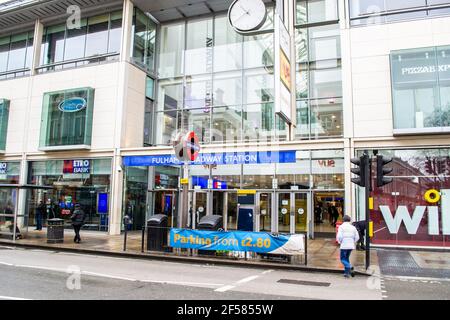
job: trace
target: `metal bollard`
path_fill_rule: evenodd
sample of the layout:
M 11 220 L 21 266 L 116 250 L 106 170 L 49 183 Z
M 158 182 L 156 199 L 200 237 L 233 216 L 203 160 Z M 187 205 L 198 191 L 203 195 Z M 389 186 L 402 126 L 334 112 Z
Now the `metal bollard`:
M 144 253 L 144 246 L 145 232 L 146 228 L 144 225 L 142 228 L 141 246 L 141 253 Z

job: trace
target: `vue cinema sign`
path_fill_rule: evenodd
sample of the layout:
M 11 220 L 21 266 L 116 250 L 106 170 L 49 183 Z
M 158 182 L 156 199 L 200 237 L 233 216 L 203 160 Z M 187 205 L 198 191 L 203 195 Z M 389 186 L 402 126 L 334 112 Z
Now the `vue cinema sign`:
M 426 211 L 428 215 L 428 235 L 440 235 L 439 212 L 439 206 L 417 206 L 414 210 L 412 216 L 407 206 L 400 206 L 398 207 L 394 217 L 391 212 L 389 206 L 379 206 L 388 229 L 391 234 L 397 234 L 403 222 L 408 234 L 413 235 L 417 234 L 418 229 L 423 218 Z M 441 199 L 441 217 L 442 235 L 450 235 L 450 189 L 440 191 Z

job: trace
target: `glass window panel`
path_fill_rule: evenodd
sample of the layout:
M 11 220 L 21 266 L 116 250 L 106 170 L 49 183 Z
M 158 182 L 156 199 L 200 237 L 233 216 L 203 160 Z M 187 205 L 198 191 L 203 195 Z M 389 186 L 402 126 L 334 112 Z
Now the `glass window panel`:
M 85 56 L 88 57 L 96 55 L 100 55 L 108 53 L 108 37 L 109 19 L 109 15 L 103 15 L 94 17 L 88 19 L 88 26 L 86 44 L 86 51 Z
M 192 109 L 190 110 L 185 110 L 183 113 L 183 122 L 184 124 L 183 129 L 187 131 L 193 131 L 196 133 L 200 143 L 208 144 L 211 140 L 210 136 L 211 134 L 211 112 L 205 112 L 205 109 Z
M 179 109 L 183 108 L 183 87 L 180 79 L 179 81 L 159 81 L 158 100 L 158 111 L 163 111 L 163 110 L 167 111 L 172 110 Z
M 247 165 L 243 166 L 243 178 L 244 178 L 242 187 L 245 189 L 272 189 L 272 184 L 275 172 L 275 164 L 263 164 L 265 165 L 260 164 L 256 165 L 252 164 Z
M 90 145 L 91 140 L 92 122 L 94 91 L 93 89 L 82 88 L 78 89 L 44 94 L 44 104 L 42 112 L 41 136 L 40 147 L 79 145 Z M 86 106 L 84 109 L 74 112 L 68 112 L 60 110 L 59 106 L 64 102 L 72 98 L 81 98 L 85 100 Z
M 307 23 L 307 1 L 297 1 L 296 8 L 296 23 L 299 24 L 303 24 Z
M 333 20 L 338 20 L 337 4 L 337 0 L 308 0 L 307 3 L 307 15 L 308 23 L 314 23 Z
M 303 63 L 308 61 L 308 46 L 307 29 L 296 29 L 295 32 L 296 52 L 296 59 L 298 63 Z
M 303 64 L 298 67 L 300 71 L 297 71 L 296 82 L 297 95 L 297 99 L 304 99 L 308 98 L 308 74 L 307 65 Z
M 340 67 L 335 69 L 312 70 L 310 74 L 310 92 L 311 98 L 333 97 L 337 97 L 342 96 L 342 77 Z
M 9 56 L 8 63 L 8 71 L 22 69 L 25 67 L 26 55 L 27 43 L 28 33 L 17 35 L 11 37 L 11 43 Z
M 351 17 L 357 17 L 363 15 L 374 13 L 377 13 L 385 11 L 385 0 L 352 0 L 351 2 L 350 0 L 351 10 Z
M 150 99 L 146 99 L 145 109 L 144 120 L 144 146 L 151 146 L 153 143 L 153 136 L 152 132 L 154 120 L 153 122 L 153 103 Z
M 212 72 L 213 66 L 213 19 L 206 19 L 208 20 L 194 21 L 189 21 L 187 24 L 187 36 L 185 56 L 186 61 L 185 70 L 185 74 L 188 75 L 208 73 Z
M 117 11 L 119 12 L 115 12 L 111 13 L 110 22 L 109 38 L 108 49 L 108 53 L 119 53 L 120 51 L 121 42 L 122 36 L 122 11 Z
M 274 60 L 274 43 L 273 34 L 263 34 L 265 35 L 249 36 L 244 38 L 244 68 L 253 68 L 267 66 L 273 66 Z
M 304 138 L 309 138 L 310 134 L 310 114 L 309 110 L 308 103 L 307 101 L 298 101 L 297 104 L 297 110 L 296 119 L 297 123 L 296 132 L 297 137 Z
M 225 107 L 215 107 L 212 111 L 212 143 L 233 142 L 238 142 L 241 140 L 242 124 L 242 112 L 240 106 L 229 106 Z
M 274 107 L 273 103 L 264 103 L 260 104 L 243 105 L 243 138 L 245 141 L 250 140 L 260 140 L 264 141 L 273 139 L 274 128 L 275 126 L 275 116 Z
M 331 99 L 314 100 L 310 102 L 311 111 L 311 135 L 316 138 L 327 137 L 339 137 L 343 135 L 343 118 L 342 99 L 333 99 L 329 98 Z
M 341 57 L 340 38 L 339 25 L 331 25 L 329 26 L 324 26 L 309 28 L 308 31 L 309 36 L 310 56 L 310 61 L 317 61 L 322 60 L 337 59 Z
M 146 97 L 153 100 L 154 98 L 154 79 L 147 77 L 146 80 Z
M 181 111 L 177 111 L 173 111 L 165 112 L 160 112 L 156 113 L 155 119 L 156 133 L 156 141 L 155 141 L 157 145 L 171 145 L 174 137 L 178 129 L 181 128 L 181 123 L 182 119 Z
M 0 99 L 0 151 L 4 151 L 6 147 L 6 143 L 8 127 L 9 117 L 9 106 L 10 102 L 8 100 L 4 99 Z
M 41 60 L 43 65 L 63 61 L 64 57 L 64 50 L 65 28 L 65 24 L 53 26 L 46 28 L 46 32 L 45 39 L 43 42 L 41 52 L 42 55 Z
M 67 29 L 64 53 L 64 60 L 70 60 L 75 59 L 84 58 L 86 41 L 87 23 L 86 19 L 81 19 L 81 29 Z
M 215 88 L 213 90 L 214 94 L 214 106 L 229 106 L 240 105 L 242 102 L 242 76 L 241 72 L 231 72 L 229 73 L 223 73 L 215 74 L 213 83 Z
M 249 71 L 245 72 L 245 81 L 244 102 L 247 104 L 265 102 L 274 100 L 274 79 L 273 74 L 269 73 L 268 70 L 260 69 Z
M 426 6 L 426 0 L 389 0 L 385 2 L 386 6 L 386 10 L 390 11 L 391 10 L 395 10 L 411 8 L 418 7 Z
M 440 127 L 442 119 L 442 110 L 440 106 L 440 97 L 438 85 L 438 77 L 441 78 L 444 86 L 446 85 L 446 78 L 450 80 L 449 72 L 444 69 L 439 73 L 440 65 L 446 65 L 446 51 L 440 51 L 439 58 L 442 63 L 437 61 L 435 48 L 424 48 L 420 49 L 408 50 L 393 53 L 391 57 L 392 68 L 392 72 L 394 112 L 394 126 L 396 129 Z
M 211 107 L 212 103 L 212 91 L 212 81 L 206 77 L 194 78 L 189 76 L 186 80 L 185 92 L 184 107 L 187 109 L 198 108 L 202 108 L 207 109 Z
M 242 36 L 237 33 L 229 24 L 227 16 L 215 18 L 214 45 L 214 72 L 228 71 L 240 69 L 242 68 Z
M 217 180 L 226 183 L 226 189 L 240 189 L 241 167 L 241 165 L 218 165 L 213 167 L 211 172 L 213 180 Z M 228 208 L 231 209 L 233 208 Z
M 145 57 L 146 40 L 147 24 L 147 18 L 144 13 L 136 9 L 134 20 L 133 32 L 134 36 L 133 53 L 133 60 L 137 63 L 143 65 Z
M 162 26 L 161 29 L 161 46 L 160 53 L 159 74 L 161 78 L 180 76 L 183 72 L 183 56 L 185 41 L 185 23 L 183 22 L 177 24 Z
M 30 68 L 32 67 L 33 51 L 33 47 L 34 41 L 33 36 L 33 32 L 29 32 L 28 35 L 27 47 L 26 56 L 25 66 L 26 68 Z
M 8 62 L 8 58 L 10 47 L 10 38 L 9 36 L 7 37 L 0 38 L 0 72 L 4 72 L 7 71 Z

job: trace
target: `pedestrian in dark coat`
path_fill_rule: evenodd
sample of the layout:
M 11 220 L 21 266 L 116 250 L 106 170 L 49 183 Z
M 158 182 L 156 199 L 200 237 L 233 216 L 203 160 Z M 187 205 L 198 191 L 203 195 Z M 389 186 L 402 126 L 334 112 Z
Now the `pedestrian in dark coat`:
M 353 224 L 357 230 L 359 235 L 359 240 L 357 244 L 357 249 L 361 250 L 365 250 L 365 237 L 366 225 L 366 221 L 356 221 L 358 222 L 354 222 Z
M 80 204 L 76 204 L 74 212 L 71 217 L 72 225 L 74 229 L 75 233 L 74 242 L 76 243 L 80 243 L 81 241 L 80 235 L 80 231 L 82 227 L 84 224 L 86 216 L 85 213 L 81 207 Z

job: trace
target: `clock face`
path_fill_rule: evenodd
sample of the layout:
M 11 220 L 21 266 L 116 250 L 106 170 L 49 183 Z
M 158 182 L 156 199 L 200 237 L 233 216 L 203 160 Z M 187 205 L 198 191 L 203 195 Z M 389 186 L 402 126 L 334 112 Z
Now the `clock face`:
M 228 16 L 230 23 L 237 32 L 244 32 L 242 33 L 253 31 L 259 29 L 264 23 L 266 19 L 267 15 L 266 6 L 262 0 L 235 0 L 232 4 L 229 9 Z

